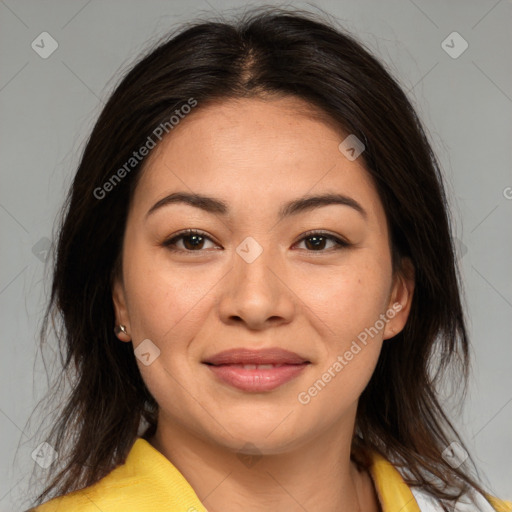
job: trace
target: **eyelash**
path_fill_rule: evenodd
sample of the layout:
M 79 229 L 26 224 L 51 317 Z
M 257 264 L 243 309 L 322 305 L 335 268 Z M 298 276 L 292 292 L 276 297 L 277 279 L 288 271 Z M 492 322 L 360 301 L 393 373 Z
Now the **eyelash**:
M 188 229 L 180 232 L 171 238 L 164 241 L 161 245 L 173 252 L 198 253 L 204 252 L 204 250 L 200 250 L 194 251 L 186 249 L 178 249 L 174 246 L 178 240 L 189 236 L 198 235 L 213 242 L 215 242 L 204 233 L 200 231 L 192 229 Z M 325 249 L 316 251 L 312 250 L 306 250 L 311 253 L 320 253 L 329 252 L 335 250 L 339 250 L 350 246 L 351 244 L 326 232 L 320 231 L 309 231 L 303 235 L 303 236 L 297 243 L 313 237 L 320 237 L 328 239 L 336 243 L 337 247 L 325 250 Z

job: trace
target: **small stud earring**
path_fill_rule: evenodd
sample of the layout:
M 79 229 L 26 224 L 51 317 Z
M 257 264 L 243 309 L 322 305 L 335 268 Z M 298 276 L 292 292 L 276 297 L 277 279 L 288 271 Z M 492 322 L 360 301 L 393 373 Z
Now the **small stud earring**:
M 127 331 L 125 326 L 121 324 L 120 324 L 114 328 L 114 332 L 117 334 L 120 334 L 118 333 L 122 332 L 127 335 L 128 335 Z

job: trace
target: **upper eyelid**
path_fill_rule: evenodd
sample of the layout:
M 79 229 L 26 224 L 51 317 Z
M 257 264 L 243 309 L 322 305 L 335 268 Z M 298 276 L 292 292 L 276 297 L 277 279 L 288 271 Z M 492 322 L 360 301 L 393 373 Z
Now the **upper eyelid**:
M 196 230 L 191 228 L 178 233 L 166 239 L 163 243 L 165 244 L 187 236 L 199 235 L 215 243 L 216 243 L 214 239 L 205 233 L 200 230 Z

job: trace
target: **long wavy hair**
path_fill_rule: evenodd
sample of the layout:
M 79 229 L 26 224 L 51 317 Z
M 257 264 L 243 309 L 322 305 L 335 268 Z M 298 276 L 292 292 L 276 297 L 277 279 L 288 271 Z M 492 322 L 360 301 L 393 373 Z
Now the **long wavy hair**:
M 42 346 L 52 331 L 56 336 L 62 368 L 48 396 L 54 396 L 66 381 L 70 387 L 45 439 L 58 452 L 60 464 L 49 467 L 45 489 L 37 498 L 37 503 L 94 484 L 124 461 L 137 436 L 148 438 L 155 432 L 158 405 L 141 379 L 131 344 L 119 342 L 113 330 L 115 322 L 111 285 L 120 268 L 122 242 L 132 195 L 147 157 L 141 158 L 105 192 L 98 192 L 151 136 L 155 141 L 155 130 L 193 97 L 197 108 L 221 99 L 294 96 L 309 102 L 344 131 L 356 135 L 366 146 L 361 158 L 376 186 L 388 220 L 394 272 L 401 272 L 403 258 L 410 258 L 415 268 L 415 287 L 410 314 L 404 329 L 390 342 L 384 344 L 374 373 L 359 400 L 352 451 L 354 461 L 367 466 L 367 450 L 375 450 L 406 472 L 405 481 L 409 486 L 420 486 L 445 503 L 456 499 L 470 487 L 483 493 L 471 455 L 460 467 L 452 467 L 442 454 L 454 440 L 470 453 L 447 416 L 440 393 L 445 374 L 451 383 L 460 383 L 464 400 L 470 365 L 470 350 L 462 301 L 462 288 L 451 225 L 451 216 L 440 167 L 420 121 L 404 90 L 369 49 L 332 20 L 309 12 L 264 6 L 244 13 L 234 21 L 195 19 L 151 46 L 118 83 L 101 112 L 85 146 L 62 211 L 53 261 L 51 293 L 40 332 Z

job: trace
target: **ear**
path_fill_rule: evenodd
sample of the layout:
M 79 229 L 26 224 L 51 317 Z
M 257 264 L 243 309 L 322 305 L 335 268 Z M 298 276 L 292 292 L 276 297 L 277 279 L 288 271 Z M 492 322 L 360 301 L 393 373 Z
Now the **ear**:
M 121 331 L 115 333 L 118 339 L 125 342 L 131 342 L 130 331 L 131 333 L 129 316 L 127 306 L 125 289 L 121 278 L 115 277 L 112 286 L 112 296 L 115 313 L 115 317 L 116 327 L 120 325 L 124 325 L 128 334 Z
M 415 282 L 415 270 L 410 258 L 403 258 L 400 269 L 394 277 L 392 290 L 390 296 L 386 316 L 389 320 L 386 324 L 383 335 L 383 339 L 388 339 L 393 337 L 402 331 L 407 321 L 410 312 L 414 290 Z

